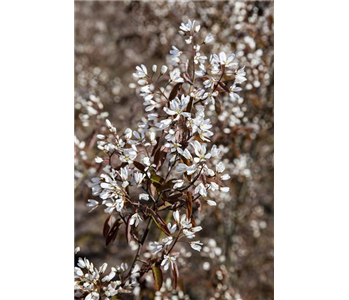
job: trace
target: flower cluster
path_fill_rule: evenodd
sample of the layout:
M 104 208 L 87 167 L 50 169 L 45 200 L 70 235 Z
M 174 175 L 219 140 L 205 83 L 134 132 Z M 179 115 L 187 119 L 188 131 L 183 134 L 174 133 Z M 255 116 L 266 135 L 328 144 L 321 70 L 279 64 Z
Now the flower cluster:
M 202 227 L 196 225 L 195 217 L 199 212 L 197 208 L 201 203 L 216 207 L 217 202 L 208 198 L 215 192 L 229 193 L 229 188 L 223 183 L 231 178 L 225 172 L 225 164 L 220 160 L 221 152 L 217 145 L 211 145 L 211 140 L 215 133 L 210 120 L 205 113 L 210 105 L 218 106 L 225 99 L 221 96 L 227 93 L 232 101 L 238 100 L 239 85 L 246 80 L 244 67 L 239 69 L 234 54 L 221 53 L 204 56 L 202 48 L 215 40 L 211 34 L 200 39 L 200 26 L 193 20 L 181 24 L 179 33 L 185 38 L 185 42 L 189 50 L 179 50 L 175 45 L 170 52 L 171 67 L 164 65 L 158 70 L 158 66 L 152 65 L 150 73 L 145 65 L 137 66 L 133 76 L 138 82 L 146 115 L 135 130 L 128 128 L 120 133 L 108 119 L 97 135 L 98 147 L 105 154 L 95 158 L 95 163 L 101 165 L 102 173 L 97 177 L 93 178 L 91 187 L 93 196 L 100 199 L 89 199 L 87 205 L 93 210 L 102 205 L 107 216 L 103 231 L 107 246 L 114 241 L 121 226 L 125 226 L 127 242 L 136 241 L 138 245 L 136 257 L 129 268 L 125 265 L 121 270 L 129 273 L 124 276 L 120 275 L 119 280 L 113 281 L 117 273 L 115 267 L 108 276 L 101 278 L 106 268 L 105 264 L 98 270 L 86 259 L 80 259 L 76 271 L 78 297 L 87 295 L 85 299 L 99 299 L 99 294 L 104 299 L 128 291 L 137 284 L 137 275 L 142 276 L 152 270 L 157 290 L 162 286 L 162 270 L 172 269 L 172 276 L 176 286 L 179 275 L 177 263 L 179 252 L 173 252 L 180 239 L 196 251 L 201 251 L 203 244 L 198 240 L 193 240 Z M 151 254 L 145 256 L 140 268 L 136 263 L 142 255 L 141 251 L 153 223 L 166 236 L 147 244 Z M 175 224 L 166 223 L 164 216 L 172 211 Z M 107 286 L 99 287 L 105 282 L 109 282 Z

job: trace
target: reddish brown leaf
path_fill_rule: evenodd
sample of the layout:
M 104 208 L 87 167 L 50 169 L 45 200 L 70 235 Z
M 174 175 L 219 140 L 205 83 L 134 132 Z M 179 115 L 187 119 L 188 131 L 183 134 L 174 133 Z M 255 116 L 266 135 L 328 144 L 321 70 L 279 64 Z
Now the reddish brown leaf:
M 177 83 L 172 90 L 169 96 L 169 100 L 173 100 L 178 94 L 178 92 L 182 85 L 182 83 Z
M 143 172 L 144 172 L 145 168 L 146 167 L 142 164 L 136 161 L 133 161 L 133 163 L 137 169 L 138 169 Z
M 220 80 L 219 84 L 226 92 L 230 93 L 230 91 L 228 87 L 222 82 Z
M 130 222 L 131 216 L 130 216 L 127 221 L 125 228 L 125 234 L 128 245 L 130 242 L 132 237 L 131 230 L 131 226 Z
M 179 275 L 178 268 L 176 263 L 174 263 L 174 267 L 172 272 L 173 276 L 173 289 L 176 289 L 177 287 Z
M 116 170 L 120 170 L 121 168 L 126 166 L 127 165 L 129 164 L 127 163 L 122 163 L 122 164 L 114 168 Z
M 161 149 L 160 147 L 156 152 L 154 158 L 154 162 L 156 166 L 156 170 L 159 170 L 161 167 L 166 158 L 166 152 L 162 150 Z
M 186 110 L 187 112 L 191 112 L 191 111 L 193 104 L 193 97 L 190 97 L 190 100 L 187 106 Z
M 120 220 L 116 220 L 108 233 L 106 239 L 106 246 L 107 246 L 114 241 L 117 235 L 120 225 L 122 224 Z
M 215 105 L 215 110 L 218 115 L 221 113 L 221 104 L 219 100 L 217 99 L 216 98 Z
M 160 142 L 159 144 L 160 138 L 161 137 L 157 137 L 156 140 L 157 142 L 155 146 L 152 151 L 151 156 L 154 156 L 155 152 L 159 149 L 157 148 L 160 148 Z
M 115 221 L 115 217 L 111 215 L 105 220 L 103 228 L 103 236 L 106 238 L 110 229 Z

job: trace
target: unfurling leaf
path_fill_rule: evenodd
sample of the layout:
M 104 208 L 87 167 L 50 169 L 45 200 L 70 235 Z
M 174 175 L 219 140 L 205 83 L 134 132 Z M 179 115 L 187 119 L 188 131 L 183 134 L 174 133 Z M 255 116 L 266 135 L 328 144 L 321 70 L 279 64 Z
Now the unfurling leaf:
M 161 289 L 163 281 L 163 277 L 161 269 L 159 266 L 155 266 L 155 264 L 152 268 L 153 276 L 154 278 L 155 288 L 158 292 Z

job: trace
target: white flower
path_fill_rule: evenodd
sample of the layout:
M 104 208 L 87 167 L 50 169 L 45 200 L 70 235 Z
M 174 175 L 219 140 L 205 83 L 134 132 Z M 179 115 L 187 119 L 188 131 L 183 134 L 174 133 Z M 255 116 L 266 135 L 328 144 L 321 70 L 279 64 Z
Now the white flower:
M 179 100 L 177 96 L 174 100 L 170 101 L 170 110 L 168 107 L 164 107 L 163 110 L 169 115 L 174 116 L 172 115 L 177 115 L 174 121 L 178 120 L 180 116 L 189 117 L 191 116 L 191 114 L 187 112 L 184 112 L 185 109 L 190 100 L 190 98 L 191 97 L 182 95 L 181 100 Z
M 224 174 L 222 175 L 221 176 L 221 180 L 226 180 L 230 179 L 230 175 L 228 174 Z
M 98 163 L 102 163 L 103 161 L 103 159 L 102 158 L 97 156 L 95 159 L 95 162 Z
M 134 159 L 137 157 L 137 152 L 130 148 L 123 150 L 123 155 L 119 155 L 121 156 L 119 157 L 122 162 L 126 162 L 130 164 L 132 164 Z M 132 135 L 132 130 L 131 133 Z
M 205 75 L 207 72 L 205 66 L 202 64 L 199 65 L 200 70 L 196 70 L 195 72 L 196 76 L 201 77 L 205 76 Z
M 213 54 L 213 58 L 212 62 L 215 64 L 225 65 L 227 68 L 235 66 L 237 66 L 237 63 L 233 63 L 234 57 L 235 59 L 235 54 L 233 53 L 228 56 L 228 59 L 224 52 L 220 52 L 218 57 L 216 54 Z
M 163 266 L 165 271 L 167 271 L 169 267 L 170 265 L 173 270 L 174 268 L 175 263 L 176 259 L 176 256 L 173 256 L 165 255 L 163 261 L 161 262 L 161 266 Z
M 149 249 L 151 250 L 152 254 L 155 254 L 161 251 L 162 251 L 163 247 L 163 245 L 158 242 L 154 241 L 156 242 L 150 242 L 149 245 Z
M 143 220 L 139 214 L 137 213 L 136 213 L 132 215 L 130 219 L 130 225 L 134 225 L 136 227 L 139 225 L 140 221 L 144 221 Z
M 216 206 L 217 204 L 215 201 L 211 200 L 207 200 L 207 204 L 211 206 Z
M 163 130 L 167 128 L 172 123 L 172 119 L 167 119 L 163 120 L 155 124 L 155 125 L 158 129 L 159 130 Z
M 208 129 L 212 128 L 212 124 L 210 123 L 210 119 L 208 119 L 204 120 L 203 117 L 199 116 L 193 120 L 193 132 L 198 132 L 200 137 L 203 141 L 210 142 L 209 138 L 212 136 L 213 136 L 213 132 L 212 132 Z
M 173 240 L 173 237 L 171 236 L 164 238 L 161 243 L 165 246 L 167 246 L 171 244 Z
M 176 179 L 178 180 L 174 180 L 173 183 L 175 183 L 173 187 L 173 189 L 177 189 L 183 186 L 184 182 L 182 179 Z
M 165 65 L 164 64 L 161 68 L 160 74 L 162 75 L 166 73 L 168 69 L 169 68 Z
M 225 166 L 223 162 L 219 162 L 216 166 L 216 171 L 217 173 L 221 173 L 224 172 L 225 168 Z
M 85 300 L 99 300 L 99 294 L 97 292 L 93 292 L 89 294 L 85 297 Z
M 170 81 L 172 82 L 181 83 L 179 82 L 184 82 L 184 80 L 180 75 L 180 71 L 179 69 L 175 69 L 171 72 L 170 73 Z
M 186 215 L 184 214 L 180 219 L 179 211 L 175 211 L 173 214 L 174 219 L 176 222 L 181 228 L 188 229 L 192 227 L 191 221 L 187 219 Z
M 176 231 L 177 227 L 177 225 L 176 224 L 172 225 L 171 223 L 168 223 L 167 226 L 171 234 L 172 234 Z M 171 238 L 172 240 L 172 237 Z
M 195 189 L 194 193 L 196 194 L 200 193 L 199 194 L 202 196 L 206 197 L 207 195 L 207 191 L 203 183 L 200 183 Z
M 218 91 L 212 92 L 211 90 L 208 94 L 207 92 L 207 97 L 206 104 L 209 104 L 211 102 L 214 106 L 215 104 L 215 97 L 219 96 L 218 95 Z
M 156 73 L 157 69 L 157 65 L 154 64 L 152 67 L 153 74 L 154 73 Z
M 235 92 L 241 91 L 243 89 L 241 88 L 236 86 L 235 82 L 229 89 L 230 93 L 229 94 L 232 99 L 235 100 L 239 99 L 239 95 Z
M 146 108 L 145 109 L 146 112 L 152 111 L 155 107 L 157 107 L 158 104 L 153 100 L 149 99 L 150 100 L 145 100 L 147 101 L 143 102 L 143 104 Z M 151 115 L 150 113 L 149 117 Z
M 195 19 L 193 22 L 189 19 L 187 24 L 183 23 L 181 23 L 180 27 L 179 27 L 181 31 L 186 32 L 184 33 L 189 32 L 193 29 L 191 28 L 194 28 L 195 23 Z
M 202 64 L 204 63 L 207 58 L 206 56 L 203 56 L 199 53 L 201 52 L 197 52 L 195 56 L 194 55 L 194 60 L 195 64 L 201 63 Z
M 133 175 L 135 184 L 138 186 L 140 186 L 141 185 L 144 178 L 145 178 L 145 174 L 143 174 L 139 172 L 135 172 Z
M 148 201 L 149 199 L 149 195 L 144 193 L 143 193 L 139 195 L 139 200 L 143 200 Z
M 97 134 L 96 138 L 97 136 L 97 138 L 102 140 L 106 139 L 106 136 L 101 134 Z
M 88 212 L 91 212 L 97 208 L 99 204 L 99 202 L 95 200 L 91 199 L 88 199 L 88 203 L 86 205 L 87 207 L 91 207 L 91 210 Z
M 214 41 L 214 39 L 212 35 L 213 34 L 208 34 L 205 39 L 204 42 L 206 44 L 208 44 Z
M 167 237 L 163 239 L 162 239 L 161 243 L 157 242 L 150 242 L 149 245 L 149 249 L 151 250 L 152 254 L 155 254 L 161 251 L 162 251 L 163 248 L 171 244 L 173 240 L 173 237 L 169 236 L 171 237 Z
M 245 76 L 246 76 L 246 74 L 244 70 L 245 66 L 244 67 L 238 70 L 235 74 L 235 82 L 240 84 L 241 83 L 247 80 Z
M 187 166 L 187 165 L 183 163 L 179 163 L 176 168 L 176 171 L 180 173 L 185 173 L 185 172 L 189 175 L 193 174 L 197 171 L 198 167 L 197 164 L 194 163 L 193 165 L 189 166 Z
M 228 187 L 222 187 L 221 186 L 220 191 L 225 192 L 229 192 L 230 188 Z
M 205 160 L 210 158 L 211 157 L 211 153 L 207 153 L 206 155 L 206 146 L 205 146 L 201 144 L 197 141 L 196 140 L 190 144 L 194 147 L 195 153 L 198 156 L 194 158 L 194 162 L 197 163 L 201 161 L 205 161 Z
M 190 242 L 190 244 L 191 248 L 195 250 L 200 252 L 202 247 L 203 243 L 202 243 L 199 241 L 193 241 L 195 242 Z
M 112 199 L 108 199 L 103 202 L 103 204 L 107 207 L 104 211 L 109 214 L 110 214 L 115 210 L 119 212 L 121 211 L 124 206 L 124 202 L 123 199 L 115 199 L 117 200 Z
M 75 255 L 76 254 L 80 251 L 80 247 L 76 247 L 74 251 Z
M 138 65 L 136 68 L 137 72 L 132 74 L 134 75 L 133 76 L 136 78 L 143 78 L 147 76 L 147 69 L 143 64 L 139 67 Z
M 189 240 L 190 239 L 191 239 L 195 237 L 195 233 L 203 229 L 202 228 L 201 226 L 200 226 L 196 226 L 198 227 L 189 228 L 185 228 L 183 231 L 183 232 Z
M 82 277 L 84 274 L 80 268 L 76 267 L 74 269 L 75 276 Z
M 220 148 L 219 150 L 216 145 L 213 145 L 210 152 L 211 153 L 211 157 L 217 157 L 219 156 L 221 151 L 220 152 Z
M 156 113 L 152 113 L 148 115 L 148 119 L 149 121 L 156 120 L 158 118 L 158 114 Z
M 174 46 L 172 46 L 172 50 L 170 50 L 170 53 L 171 65 L 178 66 L 179 61 L 180 63 L 180 58 L 179 58 L 182 53 L 182 51 L 181 51 Z
M 206 79 L 203 83 L 205 87 L 205 88 L 209 88 L 214 89 L 215 83 L 216 85 L 217 79 L 213 77 L 211 77 L 209 75 L 208 79 Z

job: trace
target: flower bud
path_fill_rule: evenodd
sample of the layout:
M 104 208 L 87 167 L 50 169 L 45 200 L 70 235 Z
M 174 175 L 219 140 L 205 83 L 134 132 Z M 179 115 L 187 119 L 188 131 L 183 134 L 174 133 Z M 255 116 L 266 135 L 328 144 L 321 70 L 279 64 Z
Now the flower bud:
M 154 65 L 152 66 L 152 70 L 155 74 L 157 70 L 157 65 Z
M 168 67 L 165 65 L 164 64 L 161 68 L 161 72 L 160 70 L 161 75 L 165 74 L 167 71 Z

